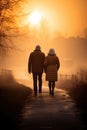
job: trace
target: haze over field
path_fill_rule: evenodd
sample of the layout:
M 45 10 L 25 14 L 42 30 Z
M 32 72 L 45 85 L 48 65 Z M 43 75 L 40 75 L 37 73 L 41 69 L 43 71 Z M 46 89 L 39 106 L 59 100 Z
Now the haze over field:
M 86 17 L 87 9 L 87 1 L 85 0 L 54 0 L 41 0 L 35 1 L 37 0 L 32 0 L 30 4 L 26 6 L 22 6 L 25 11 L 30 11 L 30 14 L 26 17 L 22 18 L 24 19 L 18 21 L 23 28 L 25 28 L 25 31 L 23 35 L 14 39 L 13 40 L 16 45 L 17 50 L 12 50 L 8 51 L 6 55 L 2 54 L 0 58 L 0 68 L 12 69 L 15 76 L 19 78 L 27 78 L 28 76 L 27 67 L 28 59 L 30 52 L 34 50 L 36 45 L 39 44 L 41 45 L 42 51 L 44 51 L 47 56 L 47 54 L 50 48 L 54 48 L 57 55 L 59 56 L 61 65 L 59 72 L 61 73 L 70 74 L 74 73 L 80 68 L 86 67 L 87 65 L 87 59 L 86 61 L 87 55 L 87 15 Z M 38 20 L 35 19 L 39 18 L 38 19 Z

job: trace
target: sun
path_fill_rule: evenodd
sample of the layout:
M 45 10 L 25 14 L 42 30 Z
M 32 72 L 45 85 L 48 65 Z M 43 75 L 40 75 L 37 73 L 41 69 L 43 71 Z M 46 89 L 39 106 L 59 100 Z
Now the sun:
M 39 24 L 41 20 L 42 16 L 42 14 L 38 11 L 33 11 L 29 16 L 29 18 L 28 19 L 30 24 L 35 25 Z

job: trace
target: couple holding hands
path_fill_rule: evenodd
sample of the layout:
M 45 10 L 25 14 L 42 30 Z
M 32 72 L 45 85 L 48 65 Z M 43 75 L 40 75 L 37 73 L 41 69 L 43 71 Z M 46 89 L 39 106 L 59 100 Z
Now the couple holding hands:
M 39 93 L 42 93 L 42 75 L 44 71 L 46 75 L 46 81 L 48 81 L 49 90 L 49 94 L 52 95 L 54 95 L 55 82 L 58 80 L 58 71 L 60 67 L 60 62 L 58 56 L 56 54 L 54 49 L 53 48 L 49 49 L 48 55 L 46 56 L 45 57 L 45 53 L 41 51 L 41 49 L 40 45 L 38 45 L 36 46 L 34 51 L 30 53 L 28 61 L 28 73 L 31 74 L 32 72 L 33 80 L 33 85 L 34 91 L 34 95 L 37 95 L 37 90 L 39 86 Z

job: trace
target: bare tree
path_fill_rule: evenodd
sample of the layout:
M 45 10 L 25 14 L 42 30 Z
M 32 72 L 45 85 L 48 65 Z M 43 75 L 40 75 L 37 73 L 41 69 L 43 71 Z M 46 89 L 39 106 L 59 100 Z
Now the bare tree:
M 14 48 L 13 45 L 14 45 L 12 41 L 12 37 L 15 37 L 20 34 L 21 27 L 18 25 L 17 20 L 18 17 L 23 17 L 25 15 L 23 11 L 21 10 L 23 10 L 23 6 L 26 1 L 27 3 L 27 0 L 0 0 L 0 50 L 2 50 L 8 48 Z

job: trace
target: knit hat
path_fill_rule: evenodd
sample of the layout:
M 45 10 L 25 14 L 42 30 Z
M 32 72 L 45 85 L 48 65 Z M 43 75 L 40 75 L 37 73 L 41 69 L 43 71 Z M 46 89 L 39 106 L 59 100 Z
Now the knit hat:
M 36 50 L 41 50 L 41 49 L 40 45 L 37 45 L 35 49 Z
M 48 54 L 55 54 L 55 52 L 53 48 L 50 49 Z

